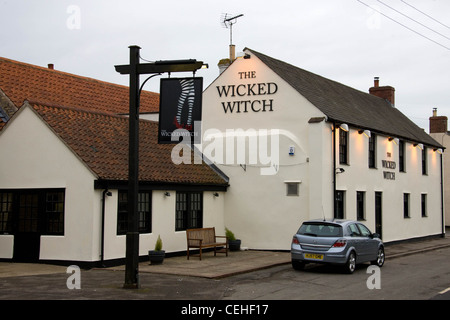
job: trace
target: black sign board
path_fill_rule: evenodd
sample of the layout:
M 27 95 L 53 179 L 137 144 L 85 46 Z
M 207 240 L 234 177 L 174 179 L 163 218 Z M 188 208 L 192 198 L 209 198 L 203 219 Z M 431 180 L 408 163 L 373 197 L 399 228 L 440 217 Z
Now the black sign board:
M 193 78 L 171 78 L 161 79 L 160 86 L 160 103 L 159 122 L 158 143 L 178 143 L 183 140 L 184 142 L 201 143 L 201 130 L 200 126 L 202 107 L 203 78 L 199 77 Z

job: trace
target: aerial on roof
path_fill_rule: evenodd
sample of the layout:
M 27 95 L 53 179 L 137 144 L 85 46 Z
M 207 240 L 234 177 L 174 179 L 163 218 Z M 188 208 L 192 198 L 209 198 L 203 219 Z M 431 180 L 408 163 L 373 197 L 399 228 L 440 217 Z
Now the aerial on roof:
M 99 181 L 128 181 L 128 117 L 98 112 L 91 112 L 74 108 L 44 105 L 38 102 L 26 102 L 21 108 L 31 107 L 38 115 L 53 131 L 86 165 L 96 176 Z M 158 144 L 157 139 L 158 122 L 140 120 L 140 139 L 139 164 L 140 168 L 139 181 L 146 183 L 171 184 L 181 184 L 228 187 L 228 178 L 204 162 L 200 164 L 176 164 L 172 161 L 171 154 L 174 145 Z M 9 122 L 14 122 L 14 116 Z
M 22 105 L 25 100 L 39 101 L 48 104 L 54 104 L 68 106 L 88 110 L 106 112 L 114 114 L 129 114 L 129 91 L 128 87 L 101 81 L 90 78 L 75 75 L 48 68 L 41 67 L 0 57 L 0 100 L 2 93 L 18 108 Z M 142 91 L 140 102 L 140 113 L 159 112 L 159 94 L 147 91 Z
M 389 101 L 370 94 L 355 89 L 342 84 L 307 71 L 282 61 L 273 58 L 248 48 L 243 49 L 253 54 L 326 115 L 329 121 L 339 123 L 346 123 L 357 128 L 364 129 L 368 129 L 381 134 L 441 148 L 442 146 L 397 109 Z

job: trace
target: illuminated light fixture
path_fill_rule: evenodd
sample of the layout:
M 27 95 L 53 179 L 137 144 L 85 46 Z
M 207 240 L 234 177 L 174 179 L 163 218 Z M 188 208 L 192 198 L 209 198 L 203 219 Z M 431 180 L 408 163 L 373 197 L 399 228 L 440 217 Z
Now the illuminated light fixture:
M 416 143 L 415 142 L 414 147 L 418 147 L 419 149 L 423 150 L 424 147 L 423 144 Z
M 359 130 L 358 133 L 360 134 L 364 134 L 366 137 L 371 138 L 371 131 L 369 130 Z
M 391 143 L 393 141 L 397 146 L 399 143 L 399 139 L 398 138 L 394 138 L 390 137 L 389 140 Z
M 347 132 L 349 131 L 349 129 L 348 125 L 344 123 L 345 124 L 341 124 L 340 126 L 340 130 L 341 129 Z
M 209 69 L 209 65 L 206 63 L 204 63 L 201 68 L 202 69 Z
M 439 148 L 435 148 L 434 150 L 433 148 L 433 151 L 439 153 L 439 154 L 443 154 L 443 149 Z

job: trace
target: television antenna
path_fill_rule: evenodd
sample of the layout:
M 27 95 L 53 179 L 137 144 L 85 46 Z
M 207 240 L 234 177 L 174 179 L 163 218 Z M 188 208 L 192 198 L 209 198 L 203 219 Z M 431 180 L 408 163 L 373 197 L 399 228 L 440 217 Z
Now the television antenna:
M 224 27 L 228 29 L 229 27 L 230 31 L 230 45 L 232 45 L 232 27 L 237 21 L 237 19 L 243 16 L 243 14 L 235 15 L 226 13 L 221 15 L 221 22 Z

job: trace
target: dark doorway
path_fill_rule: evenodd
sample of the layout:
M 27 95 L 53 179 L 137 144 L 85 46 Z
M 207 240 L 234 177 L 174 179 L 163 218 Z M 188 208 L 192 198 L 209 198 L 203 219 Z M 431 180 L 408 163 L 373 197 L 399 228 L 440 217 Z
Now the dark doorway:
M 39 202 L 39 193 L 26 192 L 26 193 L 19 194 L 18 205 L 18 214 L 16 222 L 16 231 L 14 237 L 14 254 L 13 258 L 15 261 L 34 262 L 39 260 L 40 240 Z
M 381 239 L 382 237 L 382 192 L 375 192 L 375 228 L 376 228 L 375 232 L 379 234 Z

